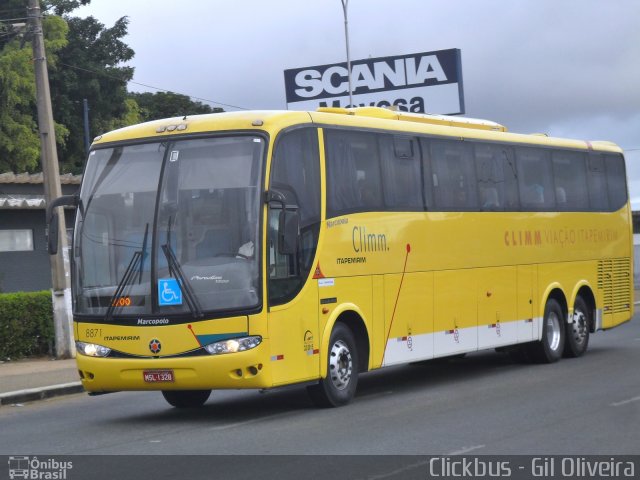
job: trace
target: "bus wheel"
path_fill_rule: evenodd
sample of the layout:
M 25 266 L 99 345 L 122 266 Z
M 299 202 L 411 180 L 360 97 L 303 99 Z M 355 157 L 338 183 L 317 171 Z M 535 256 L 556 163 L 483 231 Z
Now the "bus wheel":
M 584 354 L 587 349 L 589 341 L 589 330 L 591 322 L 591 311 L 582 297 L 577 296 L 574 306 L 574 312 L 572 322 L 566 324 L 566 332 L 565 339 L 564 356 L 576 358 Z
M 319 381 L 316 385 L 309 386 L 307 389 L 312 401 L 319 407 L 335 407 L 348 404 L 354 398 L 358 379 L 358 358 L 353 335 L 350 329 L 342 323 L 337 323 L 331 334 L 327 358 L 327 376 Z
M 203 406 L 208 399 L 211 393 L 211 390 L 173 390 L 171 391 L 162 391 L 162 394 L 167 402 L 174 407 L 179 408 L 195 408 Z
M 563 353 L 565 332 L 565 323 L 563 311 L 556 299 L 550 298 L 546 303 L 543 321 L 542 337 L 541 340 L 532 344 L 530 352 L 534 360 L 539 363 L 553 363 L 560 359 Z

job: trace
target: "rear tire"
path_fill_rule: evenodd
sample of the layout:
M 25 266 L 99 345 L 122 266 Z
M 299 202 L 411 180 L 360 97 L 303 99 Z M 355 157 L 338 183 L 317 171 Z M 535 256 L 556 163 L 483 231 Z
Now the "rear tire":
M 358 380 L 358 353 L 352 331 L 344 324 L 338 322 L 334 327 L 330 338 L 327 356 L 327 376 L 319 381 L 317 385 L 306 387 L 309 395 L 314 404 L 320 407 L 336 407 L 348 404 L 354 398 Z
M 562 357 L 565 341 L 565 315 L 559 303 L 554 298 L 549 298 L 546 303 L 543 321 L 542 338 L 530 346 L 530 353 L 533 360 L 539 363 L 554 363 Z
M 162 391 L 162 394 L 167 402 L 172 406 L 176 408 L 197 408 L 202 407 L 209 397 L 211 393 L 211 390 L 172 390 L 170 391 Z
M 571 322 L 566 323 L 566 328 L 564 352 L 565 357 L 577 358 L 583 355 L 586 351 L 588 347 L 591 322 L 592 322 L 592 311 L 582 297 L 578 296 L 575 301 L 574 306 L 574 313 Z

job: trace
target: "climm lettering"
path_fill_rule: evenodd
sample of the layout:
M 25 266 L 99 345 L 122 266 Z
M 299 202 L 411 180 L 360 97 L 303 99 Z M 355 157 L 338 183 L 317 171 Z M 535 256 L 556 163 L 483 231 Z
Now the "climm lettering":
M 535 231 L 525 230 L 527 231 L 505 231 L 504 236 L 504 242 L 505 246 L 540 246 L 542 243 L 542 239 L 541 232 L 537 230 Z
M 354 226 L 352 232 L 352 244 L 354 252 L 358 253 L 377 252 L 384 252 L 389 250 L 387 243 L 386 235 L 384 234 L 368 232 L 364 226 Z

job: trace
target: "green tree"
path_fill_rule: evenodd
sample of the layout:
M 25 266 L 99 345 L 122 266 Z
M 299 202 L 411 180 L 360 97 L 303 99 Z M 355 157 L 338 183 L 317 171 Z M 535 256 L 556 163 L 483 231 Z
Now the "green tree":
M 222 109 L 214 108 L 200 102 L 191 100 L 188 96 L 169 92 L 164 92 L 150 93 L 129 93 L 130 97 L 139 105 L 141 117 L 145 121 L 178 116 L 203 114 L 223 111 Z
M 9 171 L 38 171 L 40 146 L 36 120 L 35 97 L 35 83 L 31 45 L 22 39 L 22 32 L 8 24 L 14 20 L 0 21 L 0 31 L 9 32 L 0 44 L 0 172 Z M 66 45 L 67 26 L 62 18 L 48 15 L 43 21 L 43 27 L 48 66 L 54 68 L 56 60 L 56 53 Z M 26 15 L 25 1 L 9 0 L 2 11 L 14 15 Z M 56 139 L 63 144 L 68 131 L 63 125 L 56 124 Z M 19 17 L 5 17 L 10 19 Z
M 42 0 L 41 3 L 43 11 L 49 11 L 53 13 L 58 16 L 62 16 L 68 14 L 79 7 L 85 5 L 89 4 L 92 0 Z
M 128 19 L 124 17 L 117 21 L 113 27 L 107 28 L 93 17 L 83 18 L 71 17 L 70 13 L 79 6 L 88 4 L 91 0 L 42 0 L 41 4 L 54 119 L 56 123 L 56 135 L 61 171 L 78 173 L 81 169 L 84 159 L 83 98 L 88 99 L 90 110 L 91 136 L 119 127 L 140 121 L 140 111 L 136 103 L 127 96 L 126 84 L 133 77 L 133 68 L 121 65 L 133 57 L 134 53 L 121 39 L 127 34 Z M 0 171 L 35 171 L 39 169 L 39 142 L 35 101 L 35 87 L 29 29 L 16 28 L 12 25 L 27 15 L 26 0 L 2 0 L 0 11 Z
M 58 67 L 50 72 L 50 81 L 55 120 L 65 125 L 69 130 L 69 136 L 65 144 L 59 146 L 59 158 L 62 171 L 80 172 L 85 158 L 83 115 L 83 99 L 88 99 L 91 138 L 106 131 L 139 121 L 137 105 L 128 101 L 126 86 L 133 76 L 133 67 L 120 66 L 131 59 L 135 52 L 121 40 L 127 33 L 128 18 L 122 16 L 112 27 L 107 28 L 93 17 L 81 18 L 65 16 L 69 27 L 68 44 L 58 52 Z

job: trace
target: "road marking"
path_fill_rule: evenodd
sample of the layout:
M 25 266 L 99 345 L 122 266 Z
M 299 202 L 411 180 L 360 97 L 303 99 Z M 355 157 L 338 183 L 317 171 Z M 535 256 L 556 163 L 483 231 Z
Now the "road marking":
M 629 398 L 631 399 L 624 400 L 617 402 L 611 403 L 610 406 L 615 407 L 621 406 L 624 405 L 635 402 L 640 401 L 640 396 L 635 396 L 637 397 Z
M 449 456 L 458 455 L 462 455 L 475 450 L 484 448 L 486 446 L 484 445 L 478 445 L 476 446 L 466 447 L 462 447 L 462 449 L 446 454 L 444 455 Z

